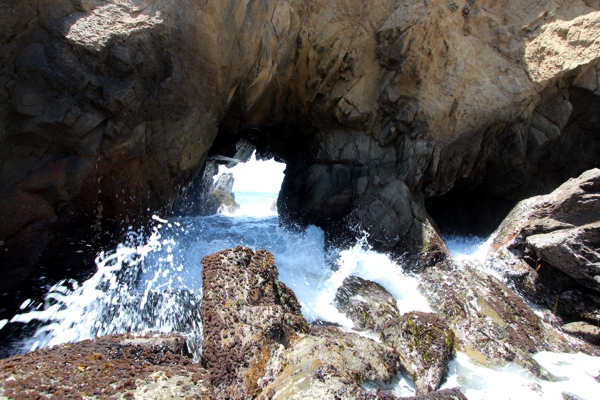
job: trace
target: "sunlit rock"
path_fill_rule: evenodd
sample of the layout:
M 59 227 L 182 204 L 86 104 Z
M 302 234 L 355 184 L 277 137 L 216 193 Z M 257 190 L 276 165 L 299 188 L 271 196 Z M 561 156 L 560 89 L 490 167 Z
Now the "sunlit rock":
M 390 383 L 395 377 L 399 367 L 399 358 L 392 348 L 356 334 L 343 332 L 334 327 L 313 327 L 310 335 L 304 335 L 289 349 L 274 355 L 267 367 L 267 376 L 273 377 L 265 381 L 264 399 L 293 399 L 322 398 L 362 399 L 368 394 L 361 385 L 369 381 L 384 383 Z
M 388 322 L 381 334 L 381 338 L 384 343 L 392 347 L 399 353 L 404 372 L 410 376 L 415 384 L 417 395 L 433 392 L 437 390 L 445 378 L 448 372 L 448 364 L 454 357 L 455 338 L 454 333 L 443 320 L 433 313 L 415 312 L 410 312 L 402 315 L 399 319 Z
M 548 375 L 532 357 L 533 353 L 545 350 L 549 351 L 562 352 L 578 349 L 577 345 L 569 343 L 559 332 L 544 323 L 524 302 L 521 298 L 496 278 L 482 270 L 481 266 L 467 262 L 456 262 L 427 269 L 422 275 L 422 287 L 433 308 L 455 333 L 457 350 L 464 352 L 473 360 L 485 366 L 502 365 L 510 360 L 526 368 L 536 376 Z
M 119 398 L 165 399 L 172 396 L 191 397 L 197 395 L 204 397 L 211 396 L 210 381 L 210 374 L 196 363 L 192 362 L 191 355 L 188 351 L 185 338 L 177 334 L 165 335 L 151 334 L 143 336 L 123 335 L 108 335 L 98 339 L 66 344 L 0 360 L 0 395 L 4 398 L 28 398 L 65 397 L 74 398 L 123 396 Z
M 201 308 L 203 321 L 202 366 L 211 371 L 211 381 L 216 397 L 235 398 L 255 397 L 263 390 L 259 383 L 267 372 L 267 364 L 275 353 L 292 345 L 301 333 L 308 332 L 309 327 L 300 311 L 300 306 L 294 293 L 278 280 L 278 272 L 275 266 L 273 255 L 265 250 L 256 251 L 245 247 L 236 247 L 204 257 L 202 261 L 203 297 Z
M 340 312 L 344 314 L 351 319 L 356 330 L 365 330 L 375 332 L 381 332 L 386 324 L 391 321 L 399 319 L 400 314 L 395 299 L 387 290 L 380 285 L 374 282 L 366 280 L 356 276 L 351 276 L 343 280 L 343 284 L 338 289 L 334 300 L 334 304 Z
M 489 266 L 502 274 L 530 299 L 544 306 L 569 322 L 579 321 L 583 318 L 593 323 L 597 321 L 600 310 L 600 296 L 598 292 L 600 275 L 599 260 L 597 253 L 598 243 L 598 221 L 600 217 L 600 170 L 592 169 L 566 182 L 550 194 L 531 198 L 520 202 L 511 212 L 495 233 L 490 252 L 486 262 Z

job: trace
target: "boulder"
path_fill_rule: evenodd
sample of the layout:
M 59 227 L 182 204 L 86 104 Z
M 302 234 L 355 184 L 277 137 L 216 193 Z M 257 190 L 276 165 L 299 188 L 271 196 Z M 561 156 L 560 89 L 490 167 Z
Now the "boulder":
M 234 193 L 224 191 L 215 189 L 213 193 L 215 198 L 219 204 L 218 213 L 233 213 L 240 208 L 240 205 L 236 202 Z
M 599 285 L 597 279 L 600 273 L 597 251 L 598 235 L 598 221 L 600 217 L 600 169 L 592 169 L 566 182 L 550 194 L 531 198 L 520 202 L 506 218 L 494 234 L 491 247 L 486 260 L 488 266 L 498 271 L 524 295 L 533 301 L 544 306 L 569 322 L 579 321 L 583 319 L 594 322 L 600 312 L 600 298 L 598 294 Z
M 263 379 L 264 391 L 260 398 L 271 399 L 341 398 L 346 399 L 361 399 L 367 392 L 361 385 L 370 381 L 384 383 L 389 383 L 395 378 L 399 367 L 399 357 L 392 348 L 356 334 L 343 332 L 335 327 L 313 327 L 310 335 L 302 335 L 290 349 L 282 351 L 271 359 L 267 367 L 267 379 Z
M 600 292 L 600 255 L 598 251 L 600 243 L 600 219 L 596 222 L 576 228 L 554 231 L 547 233 L 528 236 L 526 240 L 526 246 L 534 251 L 538 259 L 565 273 L 582 285 Z
M 377 283 L 355 276 L 351 276 L 344 279 L 342 286 L 337 290 L 334 304 L 338 310 L 352 320 L 355 329 L 359 331 L 366 330 L 374 332 L 381 332 L 386 324 L 391 321 L 398 320 L 400 313 L 398 309 L 396 300 L 387 290 Z
M 211 381 L 215 396 L 219 398 L 245 398 L 257 396 L 262 390 L 261 380 L 267 375 L 267 366 L 274 354 L 289 346 L 297 340 L 299 334 L 308 332 L 309 327 L 300 311 L 300 306 L 293 291 L 277 280 L 278 274 L 272 254 L 265 250 L 255 251 L 249 248 L 240 246 L 209 255 L 202 259 L 203 298 L 201 308 L 203 323 L 203 336 L 201 365 L 211 372 Z
M 454 350 L 455 340 L 453 331 L 436 314 L 421 312 L 409 312 L 401 316 L 398 320 L 389 321 L 381 333 L 381 340 L 399 353 L 404 370 L 413 381 L 415 385 L 417 395 L 426 394 L 437 390 L 447 375 L 449 362 L 454 358 Z
M 187 349 L 185 337 L 174 334 L 167 335 L 151 334 L 143 336 L 134 336 L 130 334 L 104 336 L 98 339 L 60 345 L 55 347 L 42 349 L 26 354 L 0 360 L 0 395 L 4 398 L 44 398 L 53 397 L 74 398 L 95 397 L 99 398 L 108 397 L 158 399 L 171 398 L 171 396 L 212 398 L 209 373 L 193 360 Z

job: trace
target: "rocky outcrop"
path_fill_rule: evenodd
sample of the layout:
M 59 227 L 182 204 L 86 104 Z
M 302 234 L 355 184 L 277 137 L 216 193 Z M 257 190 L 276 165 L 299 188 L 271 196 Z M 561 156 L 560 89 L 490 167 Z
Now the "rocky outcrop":
M 226 192 L 231 193 L 233 188 L 234 182 L 234 177 L 232 173 L 222 173 L 218 178 L 215 184 L 215 190 L 218 190 Z
M 541 351 L 550 351 L 563 352 L 578 349 L 589 352 L 594 350 L 583 345 L 569 342 L 557 331 L 543 322 L 524 302 L 521 298 L 497 279 L 483 271 L 483 267 L 464 262 L 455 262 L 438 265 L 427 270 L 422 275 L 422 287 L 431 304 L 456 335 L 456 349 L 465 353 L 476 362 L 485 365 L 502 365 L 509 360 L 526 368 L 536 376 L 545 376 L 545 372 L 533 358 L 532 354 Z
M 338 310 L 352 320 L 354 324 L 354 329 L 359 331 L 364 330 L 375 332 L 381 332 L 387 323 L 393 320 L 397 320 L 400 315 L 396 301 L 392 295 L 380 285 L 374 282 L 366 280 L 356 276 L 352 276 L 345 278 L 341 287 L 337 290 L 334 304 Z
M 600 292 L 600 255 L 597 251 L 600 243 L 600 220 L 577 228 L 554 231 L 547 233 L 528 236 L 526 240 L 527 247 L 535 252 L 537 258 L 569 276 L 582 285 Z
M 381 334 L 382 341 L 400 353 L 402 364 L 407 374 L 411 377 L 415 385 L 417 395 L 424 394 L 436 391 L 446 377 L 449 363 L 454 357 L 454 347 L 455 343 L 453 331 L 436 314 L 420 312 L 410 312 L 403 315 L 396 321 L 389 322 L 383 330 Z
M 0 241 L 4 243 L 0 258 L 7 277 L 0 288 L 2 292 L 31 275 L 33 266 L 42 259 L 55 269 L 80 267 L 88 247 L 114 241 L 123 228 L 146 223 L 151 213 L 168 214 L 178 196 L 197 176 L 201 182 L 206 159 L 235 158 L 240 138 L 252 142 L 261 157 L 274 157 L 288 164 L 278 209 L 286 221 L 325 226 L 340 222 L 367 230 L 381 249 L 414 256 L 438 237 L 422 206 L 423 198 L 440 195 L 455 187 L 482 187 L 494 195 L 515 198 L 550 188 L 598 163 L 598 8 L 595 3 L 516 0 L 502 2 L 480 1 L 451 8 L 446 1 L 383 0 L 354 2 L 313 0 L 196 2 L 163 0 L 105 1 L 37 0 L 3 6 L 0 15 Z
M 237 247 L 204 257 L 202 261 L 203 297 L 201 308 L 203 321 L 202 366 L 211 371 L 211 380 L 216 398 L 241 398 L 254 397 L 262 391 L 258 381 L 265 376 L 267 364 L 275 352 L 279 351 L 280 346 L 287 347 L 296 340 L 298 335 L 308 331 L 309 327 L 301 313 L 295 294 L 277 279 L 278 274 L 272 254 L 264 250 L 255 251 L 244 247 Z
M 112 397 L 120 399 L 128 399 L 142 397 L 148 399 L 163 399 L 167 396 L 212 398 L 210 387 L 210 374 L 193 361 L 187 349 L 185 338 L 178 335 L 151 335 L 143 336 L 121 335 L 111 335 L 102 338 L 61 345 L 53 348 L 40 350 L 0 361 L 0 372 L 2 379 L 0 386 L 0 397 L 14 399 L 59 397 L 68 398 L 103 398 Z
M 586 321 L 597 324 L 600 313 L 599 273 L 597 249 L 598 245 L 598 221 L 600 217 L 600 170 L 594 169 L 586 172 L 577 178 L 568 181 L 548 195 L 535 197 L 523 201 L 516 206 L 495 233 L 491 249 L 486 262 L 491 267 L 501 272 L 517 289 L 531 300 L 543 305 L 567 322 Z
M 399 367 L 399 358 L 392 348 L 352 333 L 344 333 L 334 327 L 318 327 L 312 329 L 311 334 L 298 340 L 291 349 L 273 357 L 267 367 L 267 379 L 263 380 L 265 387 L 262 398 L 275 399 L 336 398 L 359 399 L 367 393 L 360 385 L 365 382 L 370 381 L 385 383 L 395 378 Z

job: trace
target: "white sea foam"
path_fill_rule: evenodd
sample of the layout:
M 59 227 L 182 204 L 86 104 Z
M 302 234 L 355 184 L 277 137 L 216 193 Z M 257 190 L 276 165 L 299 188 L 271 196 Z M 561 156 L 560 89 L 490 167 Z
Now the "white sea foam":
M 414 310 L 431 311 L 428 301 L 418 290 L 419 278 L 405 274 L 400 267 L 387 256 L 371 250 L 364 239 L 349 248 L 332 255 L 325 252 L 323 231 L 313 225 L 301 232 L 279 227 L 278 218 L 269 210 L 275 195 L 268 198 L 255 194 L 247 197 L 236 196 L 245 211 L 233 216 L 218 215 L 207 217 L 153 218 L 158 224 L 149 238 L 131 233 L 129 240 L 112 251 L 98 255 L 96 275 L 80 285 L 72 280 L 60 282 L 51 289 L 42 302 L 33 300 L 23 304 L 24 312 L 14 317 L 10 323 L 43 322 L 36 334 L 22 341 L 26 350 L 64 342 L 81 340 L 111 333 L 151 330 L 183 332 L 192 338 L 192 350 L 197 350 L 201 339 L 199 304 L 201 297 L 201 258 L 206 255 L 238 244 L 274 252 L 280 280 L 294 290 L 302 306 L 302 311 L 309 322 L 320 320 L 339 323 L 351 331 L 353 323 L 331 305 L 337 290 L 348 276 L 354 275 L 377 282 L 394 296 L 402 313 Z M 486 368 L 472 362 L 466 355 L 459 353 L 450 366 L 450 374 L 443 388 L 458 387 L 471 399 L 562 398 L 562 393 L 567 392 L 585 399 L 592 399 L 600 387 L 593 377 L 600 374 L 600 359 L 579 354 L 538 353 L 536 360 L 560 380 L 556 382 L 541 381 L 514 364 L 509 363 L 504 368 Z M 482 260 L 489 245 L 484 238 L 455 238 L 446 238 L 454 257 Z M 399 396 L 414 395 L 414 384 L 399 375 L 398 380 L 387 388 Z M 0 329 L 7 323 L 4 319 L 0 324 Z

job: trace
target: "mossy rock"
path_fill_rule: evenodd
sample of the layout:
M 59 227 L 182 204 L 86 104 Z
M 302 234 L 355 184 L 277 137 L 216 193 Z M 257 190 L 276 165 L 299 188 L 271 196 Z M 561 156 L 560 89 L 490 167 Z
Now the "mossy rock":
M 410 312 L 401 316 L 399 320 L 388 324 L 381 333 L 381 338 L 383 342 L 392 347 L 399 353 L 407 376 L 413 379 L 418 394 L 430 393 L 438 389 L 448 371 L 448 364 L 454 357 L 455 336 L 453 331 L 448 327 L 444 321 L 435 314 L 422 312 Z
M 399 318 L 400 313 L 395 299 L 387 290 L 377 283 L 354 276 L 350 276 L 344 280 L 343 284 L 338 290 L 333 303 L 340 312 L 344 314 L 353 321 L 356 330 L 369 330 L 375 332 L 380 332 L 386 324 Z

